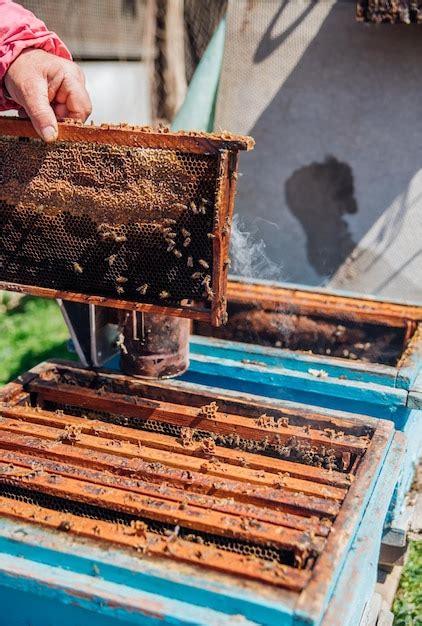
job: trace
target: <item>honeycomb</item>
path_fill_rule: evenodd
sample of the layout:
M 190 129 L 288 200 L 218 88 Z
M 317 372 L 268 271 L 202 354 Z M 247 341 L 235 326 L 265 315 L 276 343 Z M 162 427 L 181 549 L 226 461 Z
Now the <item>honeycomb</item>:
M 119 525 L 130 526 L 131 522 L 140 521 L 144 523 L 148 531 L 160 535 L 166 534 L 174 530 L 174 526 L 166 523 L 156 521 L 122 512 L 93 505 L 86 503 L 54 496 L 39 491 L 35 491 L 5 483 L 0 483 L 0 496 L 49 509 L 72 514 L 85 518 L 108 521 Z M 252 556 L 267 561 L 290 565 L 294 563 L 294 555 L 289 551 L 276 548 L 270 545 L 266 546 L 249 541 L 240 540 L 181 527 L 178 533 L 179 537 L 194 543 L 209 546 L 214 546 L 227 551 L 243 555 Z
M 130 302 L 174 306 L 194 301 L 209 309 L 216 297 L 222 302 L 221 281 L 228 246 L 222 246 L 218 259 L 214 258 L 214 239 L 221 234 L 229 210 L 229 197 L 222 193 L 228 177 L 221 166 L 223 156 L 229 154 L 233 157 L 240 148 L 227 146 L 230 140 L 213 135 L 185 133 L 175 134 L 144 129 L 123 130 L 119 127 L 81 127 L 64 124 L 59 125 L 64 139 L 48 146 L 30 136 L 31 132 L 21 121 L 0 119 L 0 281 L 16 284 Z
M 283 444 L 272 444 L 265 440 L 261 442 L 241 437 L 235 433 L 226 435 L 220 433 L 216 434 L 198 429 L 192 429 L 192 442 L 200 442 L 211 438 L 218 446 L 235 449 L 241 451 L 256 453 L 274 458 L 291 460 L 318 467 L 325 467 L 345 472 L 341 462 L 341 458 L 336 458 L 334 450 L 328 449 L 323 453 L 319 452 L 317 448 L 310 446 L 299 445 L 294 441 Z M 103 411 L 83 408 L 59 402 L 44 401 L 44 406 L 47 410 L 56 411 L 64 411 L 65 414 L 103 421 L 103 422 L 166 435 L 180 439 L 183 427 L 173 424 L 150 419 L 146 419 L 121 415 Z

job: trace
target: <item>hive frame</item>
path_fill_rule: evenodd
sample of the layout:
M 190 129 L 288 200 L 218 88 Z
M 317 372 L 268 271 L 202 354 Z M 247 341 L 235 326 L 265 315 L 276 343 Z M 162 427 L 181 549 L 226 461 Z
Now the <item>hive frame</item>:
M 240 137 L 224 133 L 222 135 L 202 133 L 173 133 L 163 128 L 156 130 L 148 128 L 137 128 L 124 125 L 117 126 L 105 125 L 98 127 L 65 122 L 59 124 L 59 142 L 79 142 L 143 148 L 164 149 L 197 155 L 215 155 L 219 164 L 219 173 L 214 202 L 214 215 L 212 233 L 212 287 L 211 306 L 188 303 L 184 306 L 172 304 L 168 306 L 152 303 L 127 300 L 120 297 L 104 297 L 100 295 L 58 290 L 38 285 L 32 285 L 0 280 L 0 288 L 44 297 L 61 299 L 122 309 L 155 313 L 208 321 L 215 325 L 220 325 L 226 319 L 226 297 L 225 293 L 228 270 L 228 255 L 231 221 L 237 176 L 238 151 L 252 148 L 253 142 L 250 138 Z M 29 121 L 0 117 L 0 136 L 29 138 L 36 139 L 37 135 Z

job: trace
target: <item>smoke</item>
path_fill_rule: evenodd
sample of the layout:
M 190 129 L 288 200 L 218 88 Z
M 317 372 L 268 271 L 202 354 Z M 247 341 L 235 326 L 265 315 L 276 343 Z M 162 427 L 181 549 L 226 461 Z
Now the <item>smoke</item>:
M 240 276 L 250 279 L 263 279 L 281 282 L 283 278 L 282 267 L 270 259 L 267 254 L 265 241 L 260 236 L 266 227 L 279 228 L 277 224 L 271 223 L 259 217 L 255 217 L 248 228 L 242 218 L 237 213 L 233 219 L 230 250 L 231 262 L 231 275 Z M 268 326 L 274 330 L 278 338 L 275 342 L 276 347 L 286 345 L 292 329 L 286 325 L 285 315 L 290 313 L 285 305 L 276 306 L 272 318 Z M 251 328 L 251 337 L 253 340 L 254 332 Z
M 231 255 L 231 274 L 244 277 L 262 279 L 282 281 L 282 271 L 281 266 L 272 261 L 268 256 L 265 249 L 266 245 L 264 241 L 259 235 L 259 231 L 258 220 L 261 218 L 255 218 L 248 230 L 243 219 L 237 213 L 233 219 L 231 238 L 230 257 Z M 271 225 L 277 228 L 277 225 Z

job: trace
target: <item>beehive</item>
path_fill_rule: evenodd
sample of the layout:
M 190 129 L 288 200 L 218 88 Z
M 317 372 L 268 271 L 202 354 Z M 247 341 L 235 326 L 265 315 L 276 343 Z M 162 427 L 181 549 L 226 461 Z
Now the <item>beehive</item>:
M 220 331 L 200 323 L 195 325 L 195 332 L 215 337 L 193 337 L 191 343 L 191 366 L 184 379 L 196 383 L 256 393 L 264 396 L 308 403 L 315 406 L 347 411 L 392 420 L 396 428 L 407 434 L 407 440 L 398 489 L 390 514 L 389 522 L 398 532 L 401 542 L 405 541 L 405 523 L 400 517 L 405 495 L 410 485 L 422 445 L 421 396 L 422 384 L 422 307 L 377 300 L 373 298 L 346 296 L 323 290 L 297 288 L 261 281 L 231 280 L 228 290 L 229 325 Z
M 385 492 L 376 491 L 378 512 L 371 549 L 379 549 L 383 517 L 392 493 L 398 450 L 387 464 L 394 436 L 391 423 L 345 415 L 343 419 L 299 407 L 283 407 L 255 397 L 236 397 L 177 383 L 147 383 L 114 373 L 89 371 L 67 364 L 53 363 L 40 366 L 3 389 L 0 408 L 0 532 L 5 519 L 22 525 L 24 543 L 43 533 L 55 533 L 55 551 L 64 552 L 82 541 L 85 558 L 102 545 L 109 565 L 116 567 L 126 550 L 126 574 L 121 583 L 138 586 L 140 593 L 153 589 L 160 599 L 154 606 L 160 615 L 170 598 L 183 599 L 187 616 L 175 623 L 189 624 L 200 605 L 212 611 L 194 624 L 224 623 L 237 612 L 247 624 L 292 624 L 321 624 L 371 496 L 380 483 Z M 98 570 L 94 575 L 104 576 L 102 593 L 107 595 L 107 569 Z M 188 585 L 203 589 L 201 594 L 186 590 Z M 142 565 L 143 577 L 137 576 L 136 560 Z
M 253 147 L 251 138 L 197 133 L 171 133 L 165 128 L 158 129 L 108 126 L 97 127 L 66 123 L 59 124 L 59 141 L 49 146 L 37 139 L 29 122 L 0 118 L 0 287 L 45 296 L 135 310 L 146 310 L 207 320 L 218 325 L 225 317 L 229 238 L 237 173 L 238 151 Z

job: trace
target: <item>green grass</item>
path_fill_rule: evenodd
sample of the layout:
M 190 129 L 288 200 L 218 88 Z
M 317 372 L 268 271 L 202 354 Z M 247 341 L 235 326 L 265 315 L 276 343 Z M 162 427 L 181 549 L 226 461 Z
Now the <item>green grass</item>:
M 31 297 L 26 297 L 21 300 L 16 308 L 8 309 L 7 304 L 7 295 L 3 295 L 3 305 L 0 314 L 0 384 L 7 382 L 42 361 L 51 357 L 72 358 L 66 347 L 68 332 L 57 304 L 54 300 L 47 300 Z
M 410 545 L 410 553 L 400 581 L 400 586 L 393 605 L 393 610 L 395 617 L 394 622 L 394 626 L 422 626 L 422 541 L 412 541 Z

